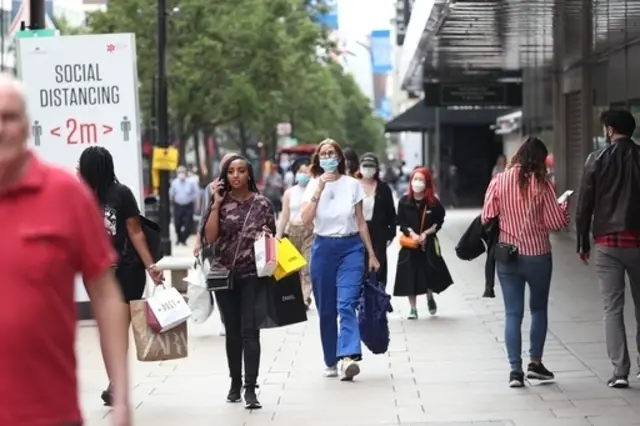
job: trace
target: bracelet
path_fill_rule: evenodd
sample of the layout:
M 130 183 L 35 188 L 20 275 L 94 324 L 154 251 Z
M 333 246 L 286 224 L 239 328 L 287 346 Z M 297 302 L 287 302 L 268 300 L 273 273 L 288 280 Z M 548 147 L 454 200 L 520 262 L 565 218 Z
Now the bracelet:
M 152 264 L 145 268 L 148 272 L 149 271 L 157 266 L 156 265 L 155 263 L 153 264 Z

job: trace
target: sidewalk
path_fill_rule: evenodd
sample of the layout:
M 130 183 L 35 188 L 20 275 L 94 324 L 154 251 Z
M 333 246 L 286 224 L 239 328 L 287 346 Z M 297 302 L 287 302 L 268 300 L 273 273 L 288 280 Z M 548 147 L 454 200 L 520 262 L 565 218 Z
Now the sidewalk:
M 405 300 L 395 300 L 396 311 L 391 316 L 392 339 L 389 354 L 380 356 L 365 355 L 361 376 L 352 384 L 322 377 L 322 361 L 316 312 L 312 311 L 308 323 L 283 329 L 265 331 L 262 336 L 261 400 L 264 410 L 248 412 L 242 406 L 224 403 L 229 382 L 224 351 L 224 338 L 219 336 L 219 321 L 213 317 L 207 324 L 190 326 L 190 356 L 182 361 L 145 364 L 132 360 L 132 380 L 136 424 L 160 426 L 259 426 L 263 425 L 286 426 L 382 426 L 398 424 L 420 426 L 470 425 L 479 426 L 607 426 L 640 425 L 640 382 L 632 379 L 633 389 L 612 391 L 603 383 L 612 371 L 605 350 L 600 302 L 593 271 L 579 263 L 573 254 L 573 244 L 568 237 L 553 242 L 555 263 L 550 329 L 545 361 L 557 375 L 557 384 L 511 389 L 507 386 L 508 367 L 502 339 L 503 313 L 501 299 L 482 299 L 483 281 L 483 262 L 460 262 L 452 252 L 457 240 L 477 211 L 456 211 L 450 213 L 440 236 L 444 255 L 457 283 L 438 298 L 439 314 L 428 318 L 425 300 L 421 301 L 422 317 L 417 321 L 406 321 L 407 307 Z M 108 410 L 102 406 L 99 396 L 106 383 L 95 327 L 84 323 L 78 330 L 78 351 L 82 406 L 89 426 L 108 425 Z M 395 265 L 398 247 L 394 243 L 389 250 L 389 265 Z M 393 284 L 394 271 L 391 267 L 390 288 Z

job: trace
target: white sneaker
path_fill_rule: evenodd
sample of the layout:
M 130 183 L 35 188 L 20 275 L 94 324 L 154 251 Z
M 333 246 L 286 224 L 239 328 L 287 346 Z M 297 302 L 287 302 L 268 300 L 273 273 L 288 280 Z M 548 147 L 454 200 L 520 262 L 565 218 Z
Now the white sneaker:
M 341 363 L 340 380 L 343 381 L 352 381 L 354 377 L 360 373 L 360 368 L 357 362 L 349 358 L 344 358 Z
M 337 366 L 329 366 L 331 367 L 326 367 L 323 374 L 325 378 L 333 378 L 338 377 L 338 371 Z

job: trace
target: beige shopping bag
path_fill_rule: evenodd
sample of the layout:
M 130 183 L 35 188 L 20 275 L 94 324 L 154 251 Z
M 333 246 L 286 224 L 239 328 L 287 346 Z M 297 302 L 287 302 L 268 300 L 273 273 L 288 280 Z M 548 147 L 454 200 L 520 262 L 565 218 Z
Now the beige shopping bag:
M 167 331 L 160 333 L 156 333 L 149 327 L 147 319 L 147 305 L 145 300 L 131 301 L 130 306 L 132 322 L 132 326 L 137 356 L 137 360 L 145 362 L 151 362 L 180 359 L 188 357 L 188 344 L 187 321 Z

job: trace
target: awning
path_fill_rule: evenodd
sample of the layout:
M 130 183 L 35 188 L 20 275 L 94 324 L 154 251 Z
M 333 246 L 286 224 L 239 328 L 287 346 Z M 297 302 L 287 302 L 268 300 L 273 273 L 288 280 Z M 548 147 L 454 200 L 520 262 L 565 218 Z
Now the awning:
M 428 108 L 420 101 L 408 109 L 385 124 L 385 132 L 388 133 L 411 132 L 423 132 L 428 130 L 427 123 L 429 115 Z
M 385 124 L 385 133 L 413 132 L 426 132 L 435 128 L 436 120 L 436 107 L 426 107 L 424 102 L 420 101 L 404 112 Z M 505 109 L 454 109 L 440 108 L 439 117 L 440 125 L 487 125 L 487 127 L 495 125 L 497 117 L 504 114 Z

